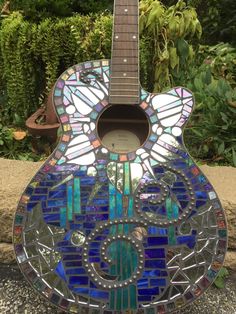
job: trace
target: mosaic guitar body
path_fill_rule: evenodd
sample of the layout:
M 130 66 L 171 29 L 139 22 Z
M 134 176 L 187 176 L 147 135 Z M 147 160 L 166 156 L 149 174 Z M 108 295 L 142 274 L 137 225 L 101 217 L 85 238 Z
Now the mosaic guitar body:
M 212 186 L 189 155 L 183 143 L 183 129 L 193 109 L 194 101 L 193 96 L 189 90 L 179 87 L 162 94 L 150 94 L 141 89 L 139 83 L 138 56 L 138 0 L 117 0 L 115 4 L 115 17 L 112 61 L 104 60 L 83 63 L 72 67 L 62 74 L 55 85 L 54 96 L 55 109 L 62 125 L 63 133 L 58 147 L 28 185 L 20 200 L 15 219 L 14 232 L 15 252 L 20 268 L 34 288 L 54 304 L 70 313 L 112 314 L 117 313 L 169 313 L 185 306 L 203 293 L 214 280 L 223 263 L 227 245 L 227 234 L 225 216 L 219 200 Z M 136 150 L 119 153 L 107 147 L 99 137 L 97 123 L 104 111 L 118 104 L 132 105 L 143 113 L 149 123 L 149 133 L 145 141 Z

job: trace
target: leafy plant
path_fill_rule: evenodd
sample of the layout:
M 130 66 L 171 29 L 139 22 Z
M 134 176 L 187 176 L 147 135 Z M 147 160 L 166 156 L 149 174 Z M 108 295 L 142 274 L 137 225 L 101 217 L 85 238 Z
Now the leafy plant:
M 31 143 L 31 137 L 27 135 L 28 134 L 24 131 L 19 129 L 19 130 L 13 128 L 9 128 L 5 126 L 3 126 L 0 122 L 0 157 L 8 158 L 13 159 L 26 160 L 37 161 L 41 159 L 41 156 L 36 154 L 33 150 Z
M 232 105 L 236 100 L 236 90 L 232 88 L 228 82 L 224 78 L 217 79 L 213 76 L 210 65 L 204 64 L 198 68 L 192 69 L 191 78 L 187 86 L 194 92 L 196 99 L 196 107 L 190 123 L 185 131 L 186 137 L 186 142 L 189 149 L 193 156 L 206 161 L 216 161 L 224 164 L 228 163 L 232 165 L 236 166 L 236 141 L 235 137 L 236 131 L 236 109 Z
M 140 4 L 140 10 L 141 14 L 140 19 L 140 32 L 149 43 L 149 49 L 153 51 L 148 60 L 149 68 L 147 69 L 151 74 L 147 86 L 152 90 L 158 92 L 173 85 L 173 81 L 174 77 L 179 75 L 179 71 L 183 73 L 187 71 L 189 65 L 192 63 L 194 54 L 193 43 L 198 41 L 201 37 L 202 31 L 201 25 L 197 17 L 195 9 L 187 6 L 183 0 L 179 0 L 176 4 L 168 8 L 166 8 L 159 0 L 143 0 Z
M 67 17 L 72 16 L 76 12 L 83 14 L 95 13 L 101 11 L 108 9 L 112 9 L 113 3 L 109 0 L 100 0 L 99 2 L 94 0 L 80 1 L 82 0 L 11 0 L 11 7 L 10 5 L 11 10 L 15 11 L 15 10 L 23 12 L 24 17 L 29 20 L 35 22 L 39 22 L 46 18 Z
M 224 266 L 219 272 L 217 277 L 214 282 L 214 284 L 218 289 L 222 289 L 225 288 L 225 283 L 226 279 L 229 275 L 229 272 Z

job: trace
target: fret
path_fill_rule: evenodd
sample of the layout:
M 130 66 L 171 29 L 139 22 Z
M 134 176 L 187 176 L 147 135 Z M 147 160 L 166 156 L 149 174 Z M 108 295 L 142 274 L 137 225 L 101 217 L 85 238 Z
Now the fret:
M 137 41 L 135 42 L 115 42 L 113 45 L 113 49 L 122 50 L 128 50 L 137 49 L 138 47 L 138 43 Z
M 136 65 L 136 68 L 138 63 L 138 58 L 136 57 L 131 58 L 131 57 L 124 58 L 120 57 L 113 57 L 112 62 L 113 67 L 115 65 L 120 65 L 124 64 L 131 65 Z
M 118 83 L 111 82 L 110 84 L 113 89 L 112 85 L 113 87 L 113 85 L 118 86 L 122 86 L 122 89 L 128 89 L 126 87 L 134 86 L 138 86 L 141 84 L 137 83 L 126 83 L 122 82 Z
M 136 69 L 136 71 L 130 71 L 122 72 L 112 71 L 112 78 L 122 78 L 122 79 L 126 78 L 137 79 L 139 75 L 139 73 Z
M 109 98 L 109 102 L 113 104 L 122 104 L 126 105 L 130 104 L 132 105 L 139 104 L 140 100 L 140 98 L 138 97 L 128 97 L 120 98 L 120 96 L 116 97 L 111 97 Z
M 118 6 L 120 5 L 116 6 L 116 14 L 119 15 L 124 14 L 128 14 L 130 16 L 134 15 L 137 16 L 138 14 L 137 6 L 131 5 L 126 5 L 120 6 L 122 5 Z M 124 11 L 127 9 L 128 9 L 128 11 Z
M 138 31 L 138 26 L 136 25 L 116 25 L 115 23 L 114 28 L 114 32 L 117 33 L 137 33 Z
M 122 71 L 122 73 L 124 72 L 128 73 L 132 72 L 136 72 L 138 73 L 137 65 L 121 64 L 113 64 L 112 69 L 113 69 L 112 71 L 113 75 L 118 72 L 118 73 Z
M 132 97 L 134 96 L 138 97 L 139 95 L 139 91 L 135 90 L 128 90 L 122 91 L 122 92 L 121 94 L 121 89 L 117 90 L 111 89 L 110 92 L 110 97 L 117 97 L 115 96 L 119 97 L 118 96 L 122 97 L 127 96 L 127 97 L 132 96 Z
M 116 33 L 113 39 L 115 43 L 116 42 L 134 42 L 138 41 L 139 37 L 139 34 L 137 33 Z
M 115 25 L 121 25 L 119 24 L 126 25 L 135 25 L 137 28 L 137 22 L 138 16 L 132 15 L 130 15 L 124 16 L 119 15 L 115 17 Z
M 115 0 L 116 7 L 117 6 L 136 6 L 137 8 L 138 4 L 137 0 Z
M 125 88 L 123 86 L 122 89 L 118 89 L 113 87 L 111 87 L 111 90 L 114 92 L 116 92 L 119 94 L 121 93 L 118 93 L 119 92 Z M 129 91 L 130 92 L 136 92 L 137 94 L 137 89 L 132 89 L 134 90 L 130 89 L 130 86 L 126 86 L 125 90 Z
M 116 57 L 138 57 L 139 53 L 138 50 L 113 50 L 113 55 L 111 56 Z
M 132 85 L 130 84 L 135 84 L 135 86 L 137 86 L 139 90 L 139 78 L 135 77 L 128 78 L 120 77 L 116 78 L 118 77 L 114 77 L 112 83 L 113 84 L 117 83 L 118 85 L 122 86 L 123 84 Z

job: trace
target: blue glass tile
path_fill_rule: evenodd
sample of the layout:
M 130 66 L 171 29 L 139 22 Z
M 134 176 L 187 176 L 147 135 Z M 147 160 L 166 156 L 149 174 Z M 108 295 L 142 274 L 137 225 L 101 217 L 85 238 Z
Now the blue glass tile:
M 100 250 L 98 249 L 91 249 L 93 250 L 89 250 L 89 256 L 99 256 L 100 254 Z
M 33 193 L 34 189 L 35 188 L 33 188 L 29 186 L 28 186 L 25 191 L 25 194 L 30 195 Z
M 67 213 L 67 209 L 65 208 L 61 208 L 60 211 L 60 225 L 62 228 L 66 228 Z
M 101 257 L 89 257 L 89 263 L 99 263 L 101 261 L 100 258 Z
M 197 178 L 194 178 L 190 180 L 193 185 L 198 184 L 199 183 Z
M 195 236 L 179 236 L 181 237 L 177 237 L 177 243 L 180 245 L 185 244 L 191 249 L 193 249 L 196 243 Z
M 74 285 L 88 285 L 88 280 L 89 280 L 87 276 L 73 276 L 69 277 L 69 284 Z
M 44 182 L 40 182 L 39 185 L 39 186 L 46 187 L 50 187 L 54 185 L 54 182 L 42 181 Z
M 90 292 L 90 296 L 96 298 L 101 299 L 105 299 L 106 301 L 109 297 L 109 293 L 105 291 L 93 290 L 91 288 Z
M 64 281 L 68 281 L 67 280 L 64 267 L 62 261 L 60 261 L 57 266 L 55 270 L 55 271 L 59 277 L 63 279 Z
M 174 183 L 173 186 L 177 188 L 178 187 L 184 187 L 185 186 L 184 182 L 182 182 L 178 181 Z
M 168 238 L 166 237 L 148 237 L 147 241 L 148 245 L 152 246 L 167 245 L 168 243 Z
M 203 183 L 207 182 L 207 180 L 205 176 L 203 175 L 199 175 L 198 177 L 198 181 L 201 183 Z
M 197 200 L 196 203 L 196 208 L 198 208 L 205 205 L 207 200 L 203 201 L 201 201 Z
M 81 260 L 81 255 L 77 254 L 75 255 L 71 254 L 69 255 L 64 255 L 63 257 L 63 261 L 73 261 L 71 260 L 77 261 Z M 74 266 L 83 266 L 81 265 L 77 265 L 77 264 Z
M 66 247 L 61 247 L 57 249 L 58 252 L 63 253 L 76 253 L 77 251 L 77 249 L 79 249 L 80 252 L 80 250 L 81 249 L 75 247 L 69 246 Z
M 145 249 L 145 254 L 146 258 L 165 258 L 165 250 L 163 249 Z
M 147 193 L 156 193 L 154 192 L 159 193 L 161 190 L 161 188 L 157 186 L 149 186 L 147 189 Z
M 180 203 L 182 209 L 184 209 L 188 206 L 189 202 L 187 201 L 179 200 L 179 204 Z
M 156 288 L 148 289 L 138 289 L 139 296 L 140 295 L 152 295 L 156 296 L 159 295 L 159 289 L 157 286 Z
M 172 190 L 172 192 L 177 193 L 186 193 L 186 189 L 184 188 L 177 187 L 179 188 L 174 187 L 170 190 Z
M 89 284 L 90 288 L 98 289 L 97 288 L 97 287 L 91 280 Z
M 83 224 L 84 228 L 90 229 L 94 229 L 96 225 L 95 223 L 85 223 Z
M 64 189 L 64 191 L 62 190 L 58 190 L 54 191 L 50 191 L 49 194 L 49 198 L 64 198 L 66 197 L 66 193 Z
M 37 194 L 47 194 L 48 193 L 48 189 L 46 188 L 35 188 L 34 193 Z
M 165 271 L 157 270 L 145 270 L 143 273 L 143 277 L 167 277 L 168 275 L 169 274 Z
M 148 268 L 159 268 L 164 269 L 166 266 L 165 260 L 161 260 L 158 259 L 154 260 L 146 260 L 145 263 L 145 267 Z
M 48 200 L 47 204 L 49 208 L 50 207 L 65 207 L 66 205 L 66 199 L 61 199 L 63 200 Z
M 157 141 L 158 137 L 156 134 L 151 134 L 151 136 L 149 138 L 150 141 L 155 142 Z
M 49 215 L 44 215 L 44 219 L 47 223 L 55 221 L 59 221 L 58 222 L 60 221 L 60 214 L 51 214 Z
M 186 194 L 187 195 L 183 195 L 177 194 L 177 199 L 180 200 L 189 200 L 190 198 L 190 196 Z
M 154 173 L 164 173 L 165 171 L 163 168 L 159 167 L 155 168 L 154 169 Z
M 27 210 L 30 211 L 39 203 L 28 203 L 27 206 Z
M 90 290 L 86 288 L 76 288 L 72 285 L 67 286 L 70 287 L 68 288 L 75 292 L 79 294 L 81 294 L 88 295 Z
M 163 279 L 150 279 L 150 285 L 153 286 L 158 286 L 158 287 L 162 286 L 166 286 L 166 279 L 165 279 L 161 278 Z
M 183 161 L 179 160 L 177 161 L 173 161 L 173 164 L 174 168 L 183 169 L 187 167 L 186 163 Z
M 82 261 L 68 261 L 70 262 L 65 262 L 65 267 L 81 267 L 82 265 Z M 64 258 L 63 259 L 64 261 Z
M 213 188 L 211 184 L 209 183 L 205 185 L 204 184 L 204 188 L 206 191 L 210 191 L 214 189 Z
M 151 295 L 149 296 L 144 295 L 146 296 L 138 296 L 138 300 L 139 302 L 152 301 L 152 296 Z
M 195 192 L 196 198 L 201 199 L 208 199 L 208 194 L 205 192 L 201 191 L 197 191 Z
M 141 279 L 137 281 L 137 284 L 138 288 L 147 287 L 149 286 L 149 280 L 147 279 Z
M 33 201 L 40 201 L 47 200 L 47 195 L 34 195 L 32 196 L 31 196 L 30 200 Z

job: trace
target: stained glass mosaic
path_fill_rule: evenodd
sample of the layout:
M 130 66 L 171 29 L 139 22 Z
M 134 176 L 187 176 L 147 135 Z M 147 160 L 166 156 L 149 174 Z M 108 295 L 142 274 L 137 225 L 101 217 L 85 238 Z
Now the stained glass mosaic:
M 135 151 L 119 154 L 108 149 L 103 144 L 97 133 L 97 119 L 109 106 L 108 95 L 110 72 L 110 64 L 108 60 L 101 60 L 77 65 L 70 68 L 57 81 L 54 92 L 55 107 L 63 129 L 63 135 L 53 155 L 48 159 L 29 184 L 22 195 L 15 218 L 14 233 L 15 251 L 20 268 L 34 288 L 57 306 L 71 313 L 111 314 L 120 313 L 137 313 L 152 314 L 169 313 L 185 306 L 201 295 L 214 280 L 223 263 L 227 245 L 227 235 L 225 215 L 218 198 L 212 186 L 188 154 L 183 142 L 183 129 L 193 109 L 194 101 L 193 96 L 189 90 L 179 87 L 162 94 L 150 94 L 141 89 L 140 94 L 141 101 L 138 105 L 148 118 L 150 126 L 149 136 L 142 146 Z

